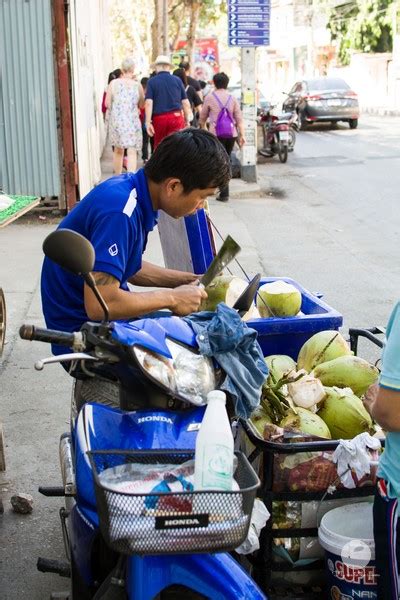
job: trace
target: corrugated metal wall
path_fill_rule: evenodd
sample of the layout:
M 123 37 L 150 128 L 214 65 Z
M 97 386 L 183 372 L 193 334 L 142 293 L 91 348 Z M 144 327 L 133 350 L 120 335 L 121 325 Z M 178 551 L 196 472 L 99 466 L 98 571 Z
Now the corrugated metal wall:
M 0 91 L 0 184 L 5 192 L 12 194 L 47 196 L 58 196 L 61 192 L 54 74 L 51 0 L 0 0 Z

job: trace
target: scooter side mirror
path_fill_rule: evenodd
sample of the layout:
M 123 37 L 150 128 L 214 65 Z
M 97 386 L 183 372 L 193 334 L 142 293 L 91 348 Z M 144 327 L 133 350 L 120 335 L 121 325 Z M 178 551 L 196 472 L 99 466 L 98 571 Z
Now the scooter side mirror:
M 67 229 L 58 229 L 47 236 L 43 243 L 43 251 L 46 256 L 65 269 L 77 275 L 86 275 L 92 271 L 95 263 L 95 251 L 90 241 L 80 234 L 74 231 Z

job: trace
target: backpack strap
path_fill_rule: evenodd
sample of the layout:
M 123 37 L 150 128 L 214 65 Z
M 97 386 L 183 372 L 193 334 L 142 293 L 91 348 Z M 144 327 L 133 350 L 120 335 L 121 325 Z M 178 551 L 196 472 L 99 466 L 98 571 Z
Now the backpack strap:
M 227 102 L 223 105 L 220 99 L 216 93 L 217 92 L 213 92 L 212 94 L 216 99 L 221 109 L 226 108 L 227 108 L 230 101 L 232 97 L 233 96 L 229 94 L 229 96 Z

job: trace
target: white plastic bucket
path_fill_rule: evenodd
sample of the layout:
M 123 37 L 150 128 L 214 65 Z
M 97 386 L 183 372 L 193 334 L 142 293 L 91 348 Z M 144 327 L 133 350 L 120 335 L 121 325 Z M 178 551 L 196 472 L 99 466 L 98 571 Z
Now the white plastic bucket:
M 357 598 L 377 599 L 377 576 L 375 564 L 375 550 L 374 546 L 372 504 L 367 501 L 348 505 L 331 510 L 323 516 L 319 530 L 319 541 L 325 552 L 327 571 L 329 600 L 350 600 Z

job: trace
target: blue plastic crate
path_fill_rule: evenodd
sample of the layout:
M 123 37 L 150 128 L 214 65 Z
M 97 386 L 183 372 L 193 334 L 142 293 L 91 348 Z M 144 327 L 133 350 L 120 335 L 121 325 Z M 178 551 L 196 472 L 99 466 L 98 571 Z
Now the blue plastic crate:
M 301 347 L 311 336 L 320 331 L 327 330 L 337 330 L 343 325 L 343 318 L 341 314 L 322 301 L 319 297 L 305 289 L 298 283 L 292 279 L 284 277 L 268 277 L 261 280 L 260 285 L 278 280 L 282 280 L 295 286 L 302 293 L 302 303 L 300 313 L 294 317 L 288 317 L 284 318 L 274 317 L 246 321 L 248 326 L 255 329 L 258 333 L 258 341 L 265 356 L 273 354 L 286 354 L 296 360 Z

